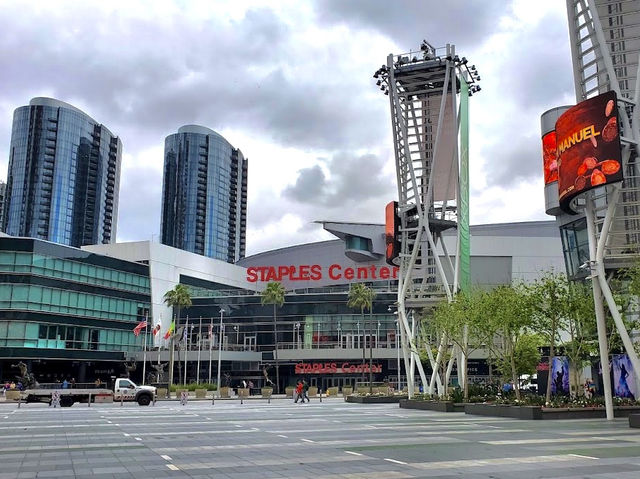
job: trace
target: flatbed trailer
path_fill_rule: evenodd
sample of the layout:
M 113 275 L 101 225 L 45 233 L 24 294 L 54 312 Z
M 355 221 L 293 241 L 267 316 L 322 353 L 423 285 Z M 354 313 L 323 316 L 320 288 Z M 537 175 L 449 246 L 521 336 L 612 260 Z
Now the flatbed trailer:
M 96 402 L 96 398 L 112 398 L 113 401 L 134 401 L 142 406 L 146 406 L 150 404 L 156 399 L 157 388 L 149 386 L 138 386 L 127 378 L 120 378 L 115 380 L 114 389 L 104 388 L 97 386 L 93 388 L 77 387 L 60 388 L 58 384 L 53 387 L 44 387 L 28 389 L 21 393 L 21 400 L 27 403 L 38 402 L 48 403 L 50 405 L 59 403 L 61 407 L 70 407 L 75 403 L 85 403 Z

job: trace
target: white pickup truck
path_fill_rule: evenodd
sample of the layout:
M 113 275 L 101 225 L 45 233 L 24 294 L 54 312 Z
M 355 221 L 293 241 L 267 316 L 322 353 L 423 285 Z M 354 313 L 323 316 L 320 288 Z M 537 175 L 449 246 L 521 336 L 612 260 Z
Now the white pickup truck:
M 22 400 L 26 402 L 45 402 L 51 404 L 55 398 L 59 398 L 60 407 L 70 407 L 76 402 L 85 403 L 92 402 L 96 402 L 96 398 L 106 398 L 117 402 L 122 401 L 134 401 L 142 406 L 146 406 L 153 402 L 156 396 L 157 391 L 155 387 L 149 386 L 139 386 L 129 379 L 125 378 L 118 378 L 115 381 L 113 390 L 99 387 L 90 388 L 76 387 L 61 389 L 47 387 L 28 389 L 21 393 Z

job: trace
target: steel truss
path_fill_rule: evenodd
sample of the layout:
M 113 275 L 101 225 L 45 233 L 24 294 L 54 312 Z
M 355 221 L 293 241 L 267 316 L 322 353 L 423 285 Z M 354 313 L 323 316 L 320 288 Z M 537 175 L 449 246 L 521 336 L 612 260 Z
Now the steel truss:
M 605 3 L 594 0 L 567 0 L 567 4 L 576 96 L 578 102 L 612 89 L 618 94 L 618 107 L 621 126 L 622 161 L 625 181 L 588 191 L 578 201 L 578 206 L 584 206 L 586 217 L 589 242 L 591 274 L 597 322 L 601 364 L 605 395 L 607 419 L 613 419 L 613 411 L 604 305 L 603 298 L 612 317 L 633 367 L 637 385 L 639 381 L 640 363 L 607 280 L 605 266 L 609 269 L 629 266 L 632 260 L 638 256 L 640 241 L 640 173 L 638 162 L 640 137 L 640 124 L 638 102 L 640 98 L 640 71 L 638 59 L 639 48 L 625 52 L 625 18 L 628 27 L 636 27 L 640 18 L 640 5 L 636 2 L 622 1 Z M 635 67 L 635 79 L 628 73 Z M 629 37 L 626 42 L 631 44 L 635 38 Z
M 460 286 L 461 258 L 467 257 L 466 270 L 462 273 L 468 275 L 468 249 L 461 252 L 459 222 L 464 218 L 468 240 L 468 208 L 461 210 L 459 137 L 461 120 L 466 127 L 466 117 L 461 119 L 458 104 L 458 96 L 472 94 L 480 89 L 475 82 L 479 79 L 475 66 L 467 66 L 467 59 L 456 56 L 453 44 L 437 50 L 424 41 L 420 51 L 387 57 L 387 62 L 374 75 L 380 88 L 389 95 L 398 190 L 398 210 L 401 226 L 401 245 L 399 261 L 398 305 L 398 318 L 409 397 L 413 396 L 415 387 L 413 380 L 417 368 L 424 390 L 433 393 L 435 385 L 442 394 L 442 382 L 437 372 L 447 349 L 446 338 L 440 338 L 438 353 L 435 359 L 427 347 L 434 374 L 428 382 L 419 357 L 416 341 L 418 332 L 414 312 L 428 309 L 446 297 L 450 302 Z M 442 239 L 442 232 L 450 228 L 457 228 L 457 244 L 453 261 Z M 438 246 L 444 254 L 444 262 L 439 258 Z

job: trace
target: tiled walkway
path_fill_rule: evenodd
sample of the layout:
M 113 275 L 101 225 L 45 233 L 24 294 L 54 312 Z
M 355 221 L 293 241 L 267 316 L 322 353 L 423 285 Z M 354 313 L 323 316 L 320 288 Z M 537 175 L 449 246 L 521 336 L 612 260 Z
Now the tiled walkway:
M 156 406 L 142 407 L 135 405 L 75 405 L 71 408 L 53 409 L 43 405 L 0 404 L 0 478 L 152 478 L 169 477 L 220 478 L 309 478 L 318 479 L 351 478 L 532 478 L 640 478 L 640 430 L 629 429 L 627 419 L 614 420 L 525 421 L 399 409 L 397 405 L 370 405 L 348 404 L 339 399 L 330 399 L 320 403 L 316 401 L 302 405 L 285 400 L 236 402 L 232 401 L 194 402 L 182 407 L 176 402 L 159 402 Z

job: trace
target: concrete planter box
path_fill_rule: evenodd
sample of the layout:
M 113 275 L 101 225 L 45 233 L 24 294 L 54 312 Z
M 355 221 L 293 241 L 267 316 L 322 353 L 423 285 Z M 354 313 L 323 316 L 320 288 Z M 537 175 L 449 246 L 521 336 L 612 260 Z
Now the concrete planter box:
M 273 393 L 273 388 L 262 388 L 261 391 L 261 396 L 264 398 L 271 398 Z
M 327 393 L 326 391 L 327 396 L 337 396 L 339 388 L 337 386 L 335 387 L 331 387 L 327 388 Z
M 342 389 L 342 393 L 345 397 L 352 394 L 353 392 L 353 388 L 351 387 L 343 387 Z
M 285 388 L 285 394 L 287 398 L 293 398 L 293 394 L 295 390 L 295 387 L 289 386 Z
M 204 399 L 206 396 L 207 390 L 205 389 L 196 389 L 195 392 L 195 397 L 198 399 Z
M 157 388 L 157 397 L 160 398 L 167 398 L 168 396 L 168 392 L 167 388 Z
M 519 406 L 503 405 L 481 404 L 465 404 L 465 414 L 467 414 L 501 417 L 509 417 L 518 419 L 533 420 L 576 419 L 605 418 L 606 416 L 605 407 L 566 408 L 546 408 L 539 406 Z M 614 417 L 627 417 L 633 413 L 640 412 L 640 406 L 619 406 L 614 408 Z
M 399 403 L 402 397 L 398 396 L 355 396 L 351 395 L 345 397 L 345 401 L 349 403 L 370 404 L 378 404 Z
M 633 428 L 640 428 L 640 414 L 633 413 L 635 414 L 629 414 L 629 426 Z
M 248 388 L 239 388 L 238 387 L 237 392 L 238 397 L 249 397 L 250 395 L 250 389 Z
M 318 393 L 318 388 L 314 386 L 310 386 L 308 390 L 308 396 L 311 397 L 317 397 Z
M 20 391 L 18 390 L 7 390 L 5 394 L 5 397 L 7 401 L 18 401 L 20 397 Z
M 176 389 L 175 393 L 175 397 L 178 399 L 182 398 L 181 397 L 181 393 L 186 391 L 188 396 L 188 389 Z
M 415 400 L 401 399 L 399 406 L 401 408 L 423 410 L 430 410 L 440 412 L 465 412 L 465 404 L 461 403 L 455 403 L 451 401 L 435 401 Z
M 229 387 L 221 387 L 220 390 L 220 397 L 223 398 L 228 398 L 230 397 L 229 392 Z

